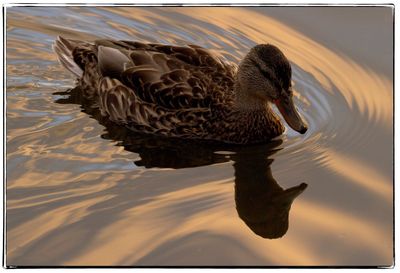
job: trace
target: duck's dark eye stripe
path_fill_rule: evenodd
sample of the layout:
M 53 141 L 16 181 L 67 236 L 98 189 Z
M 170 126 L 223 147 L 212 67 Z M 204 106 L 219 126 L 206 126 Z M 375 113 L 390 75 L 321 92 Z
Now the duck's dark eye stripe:
M 274 87 L 278 89 L 278 90 L 282 89 L 280 82 L 272 75 L 268 72 L 263 70 L 259 64 L 256 61 L 252 60 L 252 62 L 257 68 L 262 75 L 269 81 L 274 85 Z

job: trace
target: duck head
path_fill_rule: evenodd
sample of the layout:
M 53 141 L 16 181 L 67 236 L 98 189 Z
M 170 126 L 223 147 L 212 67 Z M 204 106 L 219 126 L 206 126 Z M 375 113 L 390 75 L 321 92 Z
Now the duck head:
M 293 99 L 293 93 L 291 83 L 291 67 L 289 62 L 282 52 L 275 46 L 268 44 L 261 44 L 252 48 L 239 65 L 237 76 L 237 87 L 238 103 L 241 107 L 248 108 L 259 108 L 264 107 L 269 102 L 275 104 L 289 126 L 303 135 L 307 130 L 307 126 L 301 117 L 294 104 Z

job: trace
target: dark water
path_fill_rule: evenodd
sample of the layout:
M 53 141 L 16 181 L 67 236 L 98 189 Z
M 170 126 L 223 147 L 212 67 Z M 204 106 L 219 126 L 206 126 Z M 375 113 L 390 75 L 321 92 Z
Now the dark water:
M 7 220 L 7 265 L 345 265 L 392 265 L 393 231 L 393 160 L 392 17 L 391 8 L 357 8 L 352 18 L 351 8 L 321 8 L 315 15 L 320 27 L 319 31 L 311 14 L 302 18 L 305 8 L 289 9 L 222 7 L 213 8 L 47 7 L 8 7 L 7 12 L 7 88 L 6 92 L 7 136 Z M 73 76 L 59 65 L 50 46 L 58 35 L 78 39 L 91 40 L 104 37 L 176 44 L 195 44 L 212 49 L 229 61 L 238 62 L 252 45 L 268 42 L 279 46 L 292 63 L 296 104 L 310 126 L 308 132 L 302 136 L 288 128 L 283 136 L 266 145 L 240 147 L 164 139 L 133 133 L 111 123 L 89 108 L 75 91 L 69 91 L 74 85 Z M 384 35 L 391 38 L 363 43 L 366 37 Z M 342 17 L 338 25 L 330 23 L 335 14 Z M 361 31 L 372 22 L 374 27 Z

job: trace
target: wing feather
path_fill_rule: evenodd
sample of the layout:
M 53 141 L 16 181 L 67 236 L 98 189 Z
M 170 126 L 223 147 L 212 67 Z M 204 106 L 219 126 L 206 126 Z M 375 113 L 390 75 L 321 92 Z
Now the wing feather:
M 88 77 L 99 81 L 99 84 L 91 84 L 97 89 L 99 105 L 102 115 L 108 115 L 113 121 L 127 125 L 137 130 L 168 135 L 189 135 L 198 137 L 206 131 L 202 126 L 211 118 L 211 111 L 215 105 L 229 105 L 234 99 L 233 87 L 234 83 L 233 72 L 230 67 L 209 51 L 201 47 L 195 46 L 173 46 L 158 44 L 148 44 L 130 41 L 98 40 L 91 44 L 77 44 L 72 53 L 75 62 L 83 70 L 87 69 L 89 64 L 97 65 L 97 69 L 92 67 L 90 73 L 84 71 L 83 78 Z M 99 76 L 94 77 L 97 72 Z

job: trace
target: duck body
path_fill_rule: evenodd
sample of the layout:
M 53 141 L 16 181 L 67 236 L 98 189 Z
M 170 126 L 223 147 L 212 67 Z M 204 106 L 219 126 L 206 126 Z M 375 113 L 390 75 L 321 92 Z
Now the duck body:
M 112 121 L 125 126 L 132 130 L 169 137 L 211 140 L 237 144 L 249 144 L 266 142 L 283 133 L 284 127 L 277 116 L 272 111 L 268 103 L 268 99 L 258 98 L 257 91 L 250 95 L 242 91 L 240 85 L 246 85 L 246 79 L 239 82 L 238 67 L 223 61 L 204 48 L 192 45 L 182 47 L 158 44 L 148 44 L 130 41 L 100 40 L 91 43 L 59 37 L 53 46 L 61 63 L 78 77 L 78 83 L 82 88 L 84 97 L 94 101 L 94 106 L 99 108 L 102 114 L 109 117 Z M 242 74 L 251 73 L 251 68 Z

